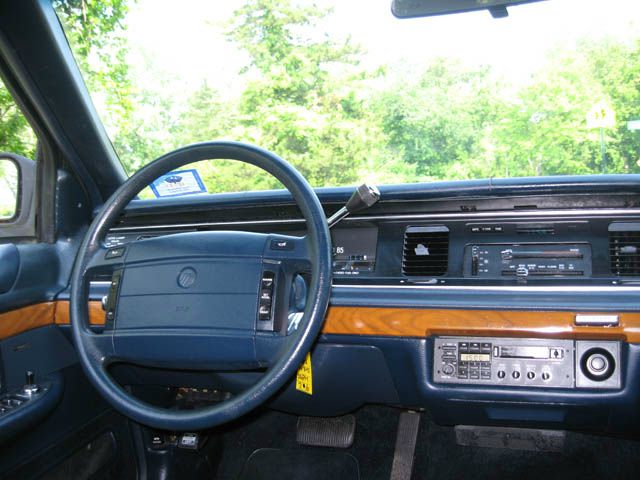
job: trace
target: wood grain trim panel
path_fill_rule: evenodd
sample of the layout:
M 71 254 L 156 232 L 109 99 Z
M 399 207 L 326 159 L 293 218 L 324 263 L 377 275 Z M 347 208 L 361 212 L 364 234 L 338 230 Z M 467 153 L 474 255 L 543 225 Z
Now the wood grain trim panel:
M 105 312 L 102 310 L 101 301 L 90 301 L 88 303 L 90 324 L 98 326 L 104 325 L 105 321 Z M 70 324 L 69 301 L 58 301 L 56 306 L 55 323 L 61 325 Z
M 44 302 L 20 308 L 0 314 L 0 339 L 7 338 L 24 332 L 33 329 L 48 325 L 53 324 L 56 307 L 56 302 Z
M 576 312 L 514 311 L 468 310 L 447 310 L 391 308 L 343 307 L 330 307 L 323 330 L 324 334 L 418 337 L 424 337 L 430 335 L 467 335 L 490 336 L 580 338 L 625 340 L 631 342 L 640 342 L 640 313 L 623 313 L 619 315 L 620 323 L 617 327 L 574 326 Z
M 551 338 L 572 338 L 624 340 L 633 343 L 640 343 L 640 313 L 620 313 L 620 326 L 614 327 L 574 326 L 575 312 L 527 311 L 461 310 L 351 307 L 329 307 L 322 334 L 358 335 L 424 338 L 429 335 L 464 335 Z M 0 339 L 53 323 L 63 325 L 70 323 L 68 301 L 42 303 L 0 314 Z M 99 301 L 90 301 L 89 306 L 90 324 L 95 325 L 104 325 L 104 312 Z

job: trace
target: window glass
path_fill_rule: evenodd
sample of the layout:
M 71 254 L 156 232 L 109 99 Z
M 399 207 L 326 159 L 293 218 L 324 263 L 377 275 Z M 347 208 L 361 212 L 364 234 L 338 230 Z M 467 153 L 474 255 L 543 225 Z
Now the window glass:
M 202 0 L 97 0 L 91 1 L 53 1 L 94 101 L 121 160 L 129 173 L 171 149 L 193 142 L 218 139 L 245 141 L 267 148 L 294 164 L 314 186 L 350 185 L 362 180 L 386 183 L 501 177 L 619 173 L 640 173 L 640 4 L 637 0 L 552 0 L 511 7 L 507 18 L 495 19 L 486 11 L 456 15 L 401 20 L 392 17 L 389 0 L 353 1 L 240 0 L 221 2 Z M 271 188 L 272 182 L 232 164 L 201 172 L 208 192 Z

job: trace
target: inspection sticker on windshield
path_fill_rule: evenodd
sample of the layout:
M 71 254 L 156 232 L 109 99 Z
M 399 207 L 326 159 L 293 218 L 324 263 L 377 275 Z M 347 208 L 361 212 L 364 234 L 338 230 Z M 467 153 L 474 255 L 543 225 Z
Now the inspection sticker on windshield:
M 207 193 L 206 189 L 199 174 L 196 169 L 183 170 L 170 172 L 157 179 L 149 186 L 157 198 L 177 196 L 194 194 Z
M 309 395 L 312 395 L 312 376 L 311 357 L 309 352 L 306 356 L 304 361 L 300 367 L 297 372 L 296 379 L 296 390 L 300 391 Z

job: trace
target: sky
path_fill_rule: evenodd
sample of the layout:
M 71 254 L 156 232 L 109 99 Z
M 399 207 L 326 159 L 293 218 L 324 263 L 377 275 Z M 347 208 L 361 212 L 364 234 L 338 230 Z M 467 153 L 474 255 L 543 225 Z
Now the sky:
M 397 19 L 391 13 L 389 0 L 315 0 L 315 5 L 332 7 L 335 11 L 318 27 L 330 35 L 342 38 L 349 36 L 365 50 L 361 63 L 372 68 L 383 64 L 422 65 L 437 56 L 455 57 L 470 65 L 488 64 L 515 85 L 527 81 L 533 73 L 543 65 L 546 53 L 555 46 L 571 46 L 578 38 L 610 36 L 627 39 L 640 37 L 640 0 L 550 0 L 511 7 L 508 18 L 494 20 L 487 11 L 427 18 Z M 234 10 L 245 2 L 239 0 L 180 0 L 139 0 L 132 7 L 127 19 L 130 48 L 129 60 L 141 81 L 152 85 L 160 77 L 167 80 L 157 87 L 161 94 L 186 96 L 204 82 L 231 96 L 241 88 L 237 80 L 237 72 L 247 61 L 246 56 L 225 40 L 223 33 Z

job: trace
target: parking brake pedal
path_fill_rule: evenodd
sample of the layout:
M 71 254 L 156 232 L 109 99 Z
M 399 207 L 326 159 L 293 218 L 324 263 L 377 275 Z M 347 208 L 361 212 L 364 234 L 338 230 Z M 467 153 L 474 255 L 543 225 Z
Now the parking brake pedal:
M 299 445 L 317 446 L 339 448 L 349 448 L 353 443 L 356 423 L 354 415 L 347 415 L 339 417 L 298 417 L 296 439 Z

